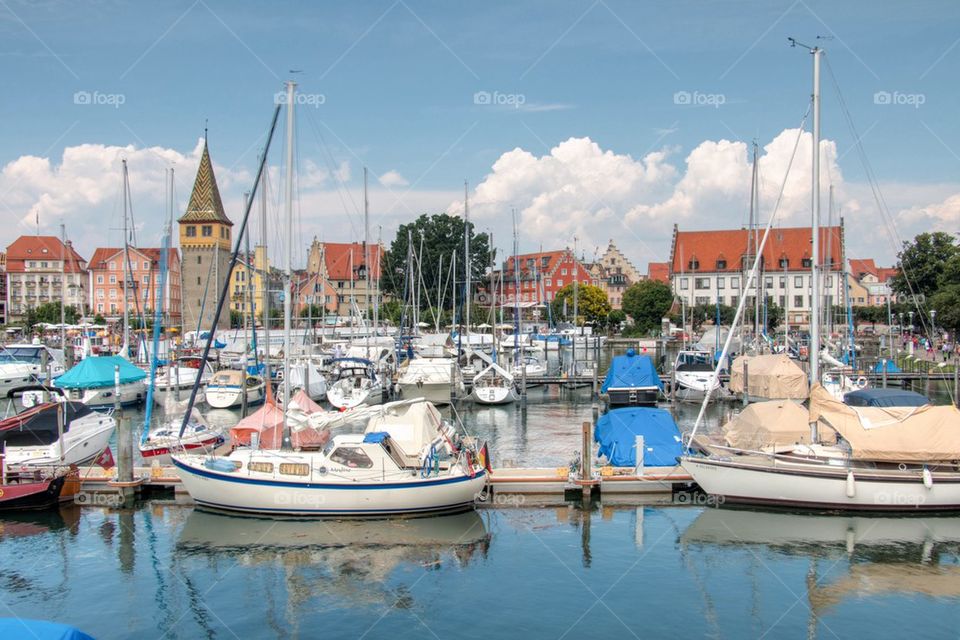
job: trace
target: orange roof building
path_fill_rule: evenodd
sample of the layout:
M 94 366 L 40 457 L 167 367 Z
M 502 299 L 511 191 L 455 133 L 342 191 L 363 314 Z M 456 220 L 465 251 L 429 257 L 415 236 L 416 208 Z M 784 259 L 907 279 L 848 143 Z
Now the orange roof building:
M 161 281 L 160 262 L 163 250 L 159 248 L 142 248 L 130 247 L 127 252 L 129 259 L 128 269 L 129 283 L 127 289 L 129 298 L 125 301 L 123 292 L 124 248 L 108 248 L 96 248 L 89 265 L 89 305 L 92 312 L 108 319 L 118 319 L 123 315 L 125 303 L 131 315 L 155 310 Z M 168 251 L 167 264 L 168 272 L 165 286 L 161 295 L 165 316 L 178 323 L 181 316 L 181 268 L 179 251 L 171 247 Z
M 341 316 L 350 316 L 352 303 L 363 313 L 371 317 L 376 297 L 381 305 L 384 299 L 380 283 L 383 246 L 378 244 L 322 242 L 314 237 L 308 256 L 306 279 L 298 292 L 298 305 L 302 296 L 304 305 L 308 304 L 307 298 L 312 298 L 315 304 L 323 304 L 327 310 Z
M 20 236 L 6 249 L 6 308 L 9 321 L 19 321 L 29 309 L 51 302 L 65 301 L 66 306 L 76 306 L 83 314 L 85 310 L 87 281 L 87 262 L 73 247 L 69 240 L 64 244 L 56 236 Z

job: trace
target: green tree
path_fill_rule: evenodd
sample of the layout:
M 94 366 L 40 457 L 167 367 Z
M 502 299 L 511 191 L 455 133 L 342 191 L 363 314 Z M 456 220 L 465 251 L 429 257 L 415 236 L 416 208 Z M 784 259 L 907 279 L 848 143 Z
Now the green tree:
M 423 290 L 419 300 L 422 309 L 437 304 L 442 290 L 445 294 L 445 302 L 450 299 L 449 291 L 451 286 L 449 273 L 453 254 L 457 253 L 457 283 L 463 283 L 463 256 L 464 222 L 463 218 L 442 213 L 433 215 L 423 214 L 413 222 L 401 225 L 388 251 L 384 252 L 382 260 L 382 290 L 402 301 L 408 277 L 408 234 L 412 237 L 413 247 L 419 258 L 419 277 L 422 281 Z M 476 233 L 474 225 L 470 223 L 471 278 L 475 286 L 481 279 L 491 261 L 489 241 L 486 233 Z M 458 288 L 457 300 L 462 300 L 462 290 Z
M 318 304 L 310 304 L 312 305 L 305 306 L 301 309 L 298 315 L 302 318 L 312 318 L 315 320 L 320 320 L 326 313 L 323 306 Z
M 93 320 L 93 324 L 100 325 L 102 325 L 107 324 L 105 318 L 99 313 L 94 316 Z
M 688 311 L 688 323 L 692 318 L 692 323 L 695 330 L 702 326 L 702 324 L 707 323 L 716 324 L 717 318 L 717 304 L 698 304 Z M 733 307 L 725 305 L 720 305 L 720 324 L 728 326 L 732 324 L 736 309 Z
M 607 315 L 607 324 L 608 330 L 615 332 L 619 331 L 621 327 L 627 320 L 627 314 L 622 310 L 618 309 L 614 309 Z
M 585 323 L 598 324 L 604 324 L 611 309 L 606 293 L 599 287 L 587 284 L 579 284 L 577 295 L 577 312 L 579 316 L 576 320 L 577 326 Z M 558 291 L 552 303 L 552 310 L 555 317 L 562 317 L 565 302 L 566 303 L 567 313 L 572 315 L 574 311 L 574 285 L 570 284 Z
M 960 284 L 951 284 L 943 287 L 929 300 L 929 306 L 937 311 L 935 321 L 937 330 L 944 329 L 951 333 L 954 340 L 960 328 Z
M 31 330 L 33 326 L 40 323 L 57 324 L 61 323 L 61 301 L 44 303 L 34 308 L 29 308 L 25 314 L 24 318 L 27 329 Z M 80 314 L 78 310 L 75 306 L 70 305 L 64 308 L 64 321 L 68 324 L 76 324 L 80 318 Z
M 660 327 L 661 319 L 666 315 L 673 303 L 673 293 L 667 284 L 653 280 L 645 280 L 632 285 L 624 292 L 622 304 L 624 311 L 633 319 L 636 333 L 647 334 L 652 330 Z
M 942 278 L 949 269 L 955 268 L 960 272 L 960 264 L 955 263 L 954 259 L 960 252 L 952 234 L 941 232 L 925 232 L 916 236 L 913 242 L 905 241 L 899 255 L 898 273 L 893 278 L 892 287 L 894 292 L 901 295 L 918 294 L 930 299 L 937 292 L 942 283 Z

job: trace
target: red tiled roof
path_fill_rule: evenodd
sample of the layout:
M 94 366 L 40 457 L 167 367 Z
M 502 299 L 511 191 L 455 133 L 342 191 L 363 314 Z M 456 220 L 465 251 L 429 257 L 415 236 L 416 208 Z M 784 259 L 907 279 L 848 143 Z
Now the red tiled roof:
M 115 258 L 123 252 L 122 248 L 105 247 L 96 249 L 89 263 L 89 269 L 94 270 L 106 269 L 106 264 L 111 258 Z M 130 253 L 138 255 L 151 261 L 155 261 L 159 262 L 161 255 L 162 248 L 148 248 L 130 247 Z M 177 248 L 168 248 L 168 261 L 176 261 L 180 258 Z
M 676 232 L 672 256 L 672 273 L 721 272 L 738 272 L 742 270 L 741 260 L 747 249 L 749 232 L 745 229 L 731 230 Z M 790 269 L 795 270 L 801 268 L 802 260 L 811 257 L 811 228 L 772 228 L 762 254 L 767 270 L 779 268 L 780 258 L 786 258 Z M 835 271 L 843 268 L 839 257 L 842 252 L 840 226 L 820 229 L 820 249 L 824 264 L 832 264 Z M 717 268 L 718 260 L 726 260 L 725 268 Z M 699 264 L 698 268 L 690 267 L 693 260 Z M 829 245 L 833 259 L 826 253 Z M 762 241 L 762 230 L 759 237 Z
M 858 280 L 868 274 L 871 275 L 878 275 L 878 271 L 873 259 L 850 259 L 849 261 L 851 274 Z
M 322 244 L 324 251 L 324 257 L 328 280 L 352 280 L 351 267 L 355 270 L 365 263 L 364 248 L 362 243 L 338 243 L 326 242 Z M 381 247 L 376 243 L 370 243 L 368 247 L 371 263 L 371 271 L 373 279 L 379 279 L 381 263 Z
M 648 279 L 658 281 L 665 283 L 669 283 L 670 262 L 649 262 L 647 271 Z
M 26 271 L 25 260 L 60 260 L 61 255 L 66 255 L 65 271 L 69 273 L 83 272 L 82 264 L 86 262 L 68 242 L 68 250 L 63 254 L 64 246 L 60 239 L 54 236 L 21 236 L 7 247 L 7 272 L 22 272 Z
M 882 283 L 887 282 L 897 275 L 900 271 L 895 267 L 889 268 L 881 267 L 877 269 L 877 274 L 878 280 Z

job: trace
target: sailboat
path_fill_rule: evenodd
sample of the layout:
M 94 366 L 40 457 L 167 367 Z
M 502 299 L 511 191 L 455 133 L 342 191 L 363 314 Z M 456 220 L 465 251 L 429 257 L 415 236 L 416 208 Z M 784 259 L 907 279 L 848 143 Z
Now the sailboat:
M 198 504 L 211 508 L 248 513 L 294 515 L 381 515 L 430 513 L 469 510 L 486 483 L 486 451 L 462 436 L 452 424 L 444 421 L 432 404 L 423 401 L 396 406 L 371 419 L 364 434 L 336 434 L 319 450 L 264 449 L 257 446 L 240 446 L 226 456 L 172 455 L 172 460 L 187 491 Z M 286 211 L 288 240 L 293 238 L 293 173 L 294 82 L 287 82 Z M 290 344 L 291 305 L 289 295 L 284 297 L 284 324 L 285 344 Z M 286 242 L 286 288 L 292 284 L 292 242 Z M 271 435 L 271 444 L 283 444 L 289 431 L 286 417 L 281 411 L 281 439 Z M 258 173 L 259 180 L 272 136 L 272 128 Z M 279 103 L 274 113 L 274 126 L 281 107 Z M 289 353 L 285 353 L 284 364 L 288 370 Z M 248 207 L 240 230 L 245 229 Z M 283 406 L 291 406 L 287 396 Z
M 960 509 L 960 474 L 956 462 L 960 457 L 960 411 L 953 406 L 897 407 L 850 407 L 835 398 L 820 385 L 820 340 L 819 213 L 820 67 L 822 50 L 812 46 L 814 69 L 813 114 L 813 144 L 812 307 L 810 315 L 810 376 L 812 383 L 806 421 L 810 431 L 803 435 L 803 418 L 795 420 L 792 428 L 781 419 L 757 420 L 751 432 L 757 438 L 750 446 L 728 439 L 727 444 L 698 441 L 694 438 L 707 404 L 705 399 L 689 442 L 697 451 L 680 457 L 682 465 L 706 493 L 720 497 L 719 502 L 801 508 L 908 512 Z M 756 258 L 750 277 L 755 278 L 760 262 Z M 754 411 L 762 411 L 768 403 L 759 403 Z M 730 349 L 728 336 L 722 356 Z M 743 308 L 742 300 L 735 321 L 739 318 Z

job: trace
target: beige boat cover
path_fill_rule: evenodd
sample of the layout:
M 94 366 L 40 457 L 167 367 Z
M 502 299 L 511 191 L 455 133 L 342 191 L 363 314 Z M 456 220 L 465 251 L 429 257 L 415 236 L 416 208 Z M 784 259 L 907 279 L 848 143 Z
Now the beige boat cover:
M 752 403 L 739 414 L 723 426 L 723 432 L 727 445 L 734 448 L 756 451 L 768 446 L 790 445 L 810 442 L 809 413 L 802 405 L 792 400 L 771 400 L 771 401 Z
M 850 444 L 853 458 L 863 460 L 917 462 L 938 462 L 960 460 L 960 410 L 952 406 L 890 407 L 851 407 L 837 400 L 820 385 L 816 385 L 811 393 L 810 406 L 811 419 L 819 419 L 821 424 L 833 429 Z
M 808 378 L 806 373 L 785 354 L 773 354 L 775 355 L 739 356 L 734 361 L 731 368 L 729 389 L 735 393 L 744 393 L 744 363 L 747 363 L 748 395 L 752 397 L 771 399 L 793 399 L 802 400 L 808 398 Z

